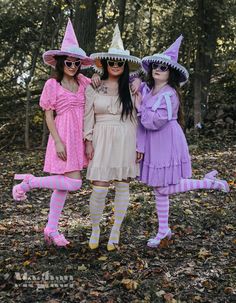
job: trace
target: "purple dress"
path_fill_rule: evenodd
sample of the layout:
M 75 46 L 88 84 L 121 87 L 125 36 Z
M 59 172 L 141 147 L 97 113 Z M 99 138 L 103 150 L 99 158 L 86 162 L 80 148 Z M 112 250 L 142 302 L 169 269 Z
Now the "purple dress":
M 191 165 L 191 161 L 187 144 L 186 139 L 181 127 L 177 122 L 177 118 L 179 106 L 179 99 L 176 91 L 168 85 L 164 86 L 156 95 L 152 95 L 152 90 L 150 90 L 146 84 L 142 84 L 141 88 L 142 98 L 142 103 L 138 114 L 140 122 L 137 133 L 137 151 L 144 153 L 144 157 L 140 166 L 140 181 L 154 187 L 162 187 L 179 183 L 181 178 L 190 178 L 192 174 Z

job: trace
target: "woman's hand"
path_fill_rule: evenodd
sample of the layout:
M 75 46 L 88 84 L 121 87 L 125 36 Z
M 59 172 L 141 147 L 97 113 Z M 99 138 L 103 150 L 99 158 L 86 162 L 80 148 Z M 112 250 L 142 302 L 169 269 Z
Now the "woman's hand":
M 139 163 L 143 158 L 144 154 L 139 152 L 136 152 L 136 163 Z
M 101 79 L 99 74 L 96 73 L 95 72 L 91 78 L 93 88 L 98 88 L 101 84 Z
M 86 140 L 86 152 L 85 150 L 87 158 L 90 160 L 92 160 L 94 155 L 94 150 L 93 146 L 92 141 L 90 141 Z
M 67 158 L 65 145 L 60 141 L 56 141 L 55 143 L 55 147 L 56 149 L 57 155 L 61 160 L 66 161 Z
M 135 106 L 138 112 L 140 109 L 140 108 L 142 101 L 142 96 L 140 92 L 136 93 L 134 96 L 134 100 Z
M 137 78 L 135 78 L 131 84 L 131 90 L 132 94 L 135 94 L 139 92 L 139 90 L 141 83 L 141 79 Z

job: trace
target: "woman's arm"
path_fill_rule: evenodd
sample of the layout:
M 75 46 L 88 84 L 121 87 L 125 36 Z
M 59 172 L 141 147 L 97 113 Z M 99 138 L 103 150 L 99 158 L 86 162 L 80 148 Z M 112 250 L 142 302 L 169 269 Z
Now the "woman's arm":
M 101 84 L 101 76 L 99 74 L 95 73 L 94 73 L 91 78 L 91 81 L 93 88 L 97 89 L 95 88 L 98 88 Z
M 139 92 L 140 91 L 140 87 L 142 83 L 141 79 L 139 78 L 135 78 L 131 83 L 130 85 L 132 94 L 135 94 Z
M 57 155 L 61 160 L 66 161 L 66 150 L 65 146 L 62 141 L 57 131 L 54 119 L 53 110 L 46 110 L 45 112 L 46 122 L 51 135 L 54 141 L 57 154 Z
M 159 109 L 155 111 L 149 108 L 142 109 L 140 121 L 143 126 L 147 129 L 152 130 L 158 130 L 165 125 L 168 121 L 167 114 L 167 110 L 165 109 Z
M 85 104 L 84 123 L 84 137 L 85 143 L 86 155 L 89 160 L 93 160 L 92 159 L 94 155 L 94 150 L 92 141 L 93 135 L 93 130 L 95 121 L 94 104 L 94 100 L 95 96 L 93 88 L 90 86 L 86 88 L 85 97 L 86 99 Z
M 88 160 L 92 160 L 94 155 L 94 150 L 92 141 L 86 140 L 85 143 L 85 152 L 88 159 Z
M 149 107 L 141 106 L 138 114 L 140 117 L 140 121 L 143 126 L 147 129 L 154 130 L 158 130 L 163 127 L 166 123 L 172 119 L 172 113 L 174 110 L 174 104 L 179 101 L 177 100 L 175 95 L 171 93 L 167 92 L 166 92 L 158 98 L 157 102 L 150 108 Z

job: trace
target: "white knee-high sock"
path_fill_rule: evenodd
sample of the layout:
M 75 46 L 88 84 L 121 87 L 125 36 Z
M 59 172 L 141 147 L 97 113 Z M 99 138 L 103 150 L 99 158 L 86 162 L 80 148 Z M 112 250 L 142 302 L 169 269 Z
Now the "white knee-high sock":
M 108 250 L 112 250 L 116 247 L 112 244 L 118 244 L 119 242 L 120 228 L 126 214 L 129 203 L 129 183 L 123 182 L 115 182 L 115 190 L 114 211 L 114 222 L 109 239 L 108 244 Z
M 97 248 L 99 244 L 100 231 L 100 227 L 99 225 L 105 205 L 105 199 L 108 191 L 108 187 L 94 186 L 93 185 L 93 190 L 90 199 L 90 214 L 92 226 L 92 233 L 90 237 L 89 244 L 90 248 L 93 249 Z

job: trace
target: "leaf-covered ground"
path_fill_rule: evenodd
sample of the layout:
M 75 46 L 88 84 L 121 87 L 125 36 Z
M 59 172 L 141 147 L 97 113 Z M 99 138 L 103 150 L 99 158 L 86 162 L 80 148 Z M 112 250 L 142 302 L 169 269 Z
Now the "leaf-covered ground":
M 151 189 L 135 181 L 131 183 L 131 201 L 127 216 L 122 226 L 121 244 L 116 252 L 107 252 L 106 246 L 112 222 L 112 203 L 114 196 L 114 187 L 110 189 L 106 208 L 103 216 L 101 242 L 99 249 L 92 251 L 88 248 L 88 240 L 90 233 L 89 210 L 88 206 L 91 189 L 89 182 L 85 181 L 81 192 L 69 195 L 60 223 L 61 229 L 72 244 L 68 249 L 59 249 L 48 247 L 44 244 L 42 232 L 47 219 L 50 191 L 46 190 L 34 190 L 29 193 L 26 202 L 17 203 L 12 200 L 11 193 L 14 172 L 29 172 L 42 176 L 43 151 L 35 151 L 27 152 L 20 150 L 2 153 L 0 157 L 1 172 L 0 181 L 1 202 L 0 243 L 1 247 L 0 288 L 0 302 L 51 302 L 95 302 L 120 303 L 159 302 L 179 303 L 188 302 L 236 302 L 236 229 L 235 225 L 236 203 L 235 171 L 236 157 L 236 144 L 230 136 L 223 139 L 217 138 L 207 139 L 199 138 L 198 145 L 191 145 L 194 178 L 199 178 L 212 169 L 217 169 L 220 173 L 220 177 L 228 180 L 232 191 L 228 194 L 210 191 L 195 191 L 171 196 L 170 225 L 175 235 L 170 242 L 163 241 L 159 249 L 147 249 L 146 242 L 149 237 L 155 234 L 157 226 L 154 197 Z

